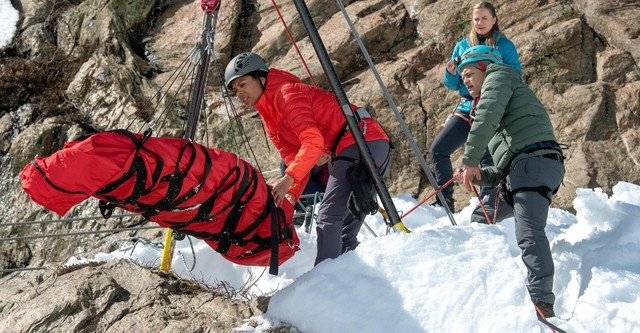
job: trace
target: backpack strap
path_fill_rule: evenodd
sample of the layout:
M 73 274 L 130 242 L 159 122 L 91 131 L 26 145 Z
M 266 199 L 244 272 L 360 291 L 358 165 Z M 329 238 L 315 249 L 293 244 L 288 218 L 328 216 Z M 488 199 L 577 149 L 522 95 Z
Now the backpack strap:
M 236 230 L 242 213 L 247 202 L 250 201 L 255 193 L 257 186 L 257 178 L 253 169 L 244 165 L 244 173 L 237 192 L 234 195 L 228 206 L 233 205 L 225 221 L 221 232 L 218 238 L 219 244 L 215 251 L 224 254 L 226 254 L 232 244 L 241 245 L 245 245 L 246 242 L 237 237 Z M 246 193 L 250 186 L 251 187 L 250 191 L 243 201 L 241 199 Z
M 145 206 L 137 202 L 137 199 L 151 192 L 156 185 L 160 178 L 163 167 L 163 160 L 160 155 L 144 147 L 144 144 L 153 132 L 149 129 L 143 133 L 143 137 L 139 139 L 129 131 L 118 129 L 111 132 L 123 135 L 129 138 L 135 146 L 135 154 L 129 170 L 120 178 L 104 186 L 94 194 L 104 196 L 105 200 L 99 200 L 99 209 L 104 218 L 109 218 L 116 206 L 121 206 L 125 204 L 131 204 L 138 207 Z M 135 175 L 136 177 L 132 193 L 129 197 L 122 199 L 118 199 L 112 196 L 106 195 L 119 187 Z M 151 184 L 146 188 L 147 176 L 147 171 L 143 160 L 139 153 L 142 150 L 150 154 L 156 159 L 156 166 L 153 172 Z
M 161 181 L 169 182 L 166 195 L 154 204 L 146 206 L 146 211 L 142 214 L 147 218 L 157 215 L 160 211 L 167 210 L 172 210 L 189 199 L 201 190 L 208 179 L 212 166 L 211 157 L 203 146 L 200 146 L 204 157 L 205 163 L 204 174 L 199 184 L 186 193 L 182 197 L 177 197 L 181 191 L 183 186 L 183 182 L 193 166 L 196 159 L 197 149 L 192 141 L 188 141 L 182 147 L 179 154 L 174 172 L 161 178 Z M 180 171 L 180 167 L 184 154 L 187 149 L 191 149 L 191 154 L 184 171 Z
M 149 130 L 145 131 L 142 139 L 138 140 L 131 132 L 123 130 L 114 130 L 112 132 L 124 135 L 131 139 L 136 148 L 136 152 L 129 170 L 120 178 L 106 185 L 95 194 L 100 195 L 104 195 L 111 192 L 123 184 L 132 177 L 136 175 L 134 187 L 131 196 L 124 199 L 118 200 L 110 197 L 108 201 L 112 202 L 112 199 L 121 203 L 128 203 L 133 202 L 139 198 L 151 192 L 156 185 L 160 178 L 164 162 L 161 156 L 143 146 L 146 141 L 149 137 L 151 133 Z M 146 188 L 147 171 L 142 157 L 138 153 L 142 150 L 150 154 L 157 160 L 156 166 L 153 172 L 151 184 Z
M 270 266 L 269 273 L 273 275 L 278 275 L 278 269 L 279 255 L 278 257 L 279 247 L 278 218 L 277 209 L 271 191 L 268 191 L 268 205 L 271 211 L 271 249 Z
M 175 224 L 170 228 L 201 239 L 220 242 L 215 251 L 224 255 L 228 252 L 232 244 L 238 246 L 245 246 L 249 243 L 256 243 L 256 247 L 238 256 L 239 259 L 271 248 L 270 268 L 269 272 L 274 275 L 278 275 L 279 251 L 279 244 L 283 240 L 292 238 L 292 234 L 285 222 L 286 218 L 283 211 L 276 207 L 274 199 L 267 185 L 267 196 L 263 210 L 248 227 L 243 230 L 237 230 L 242 212 L 246 205 L 254 196 L 259 185 L 256 170 L 244 162 L 242 166 L 244 171 L 242 177 L 238 180 L 239 176 L 233 177 L 225 177 L 225 179 L 233 179 L 230 183 L 220 187 L 225 190 L 215 192 L 215 197 L 230 188 L 229 184 L 233 185 L 240 181 L 238 189 L 230 202 L 224 209 L 231 208 L 220 233 L 215 234 L 199 231 L 186 230 L 187 227 L 196 221 Z M 255 234 L 249 239 L 245 239 L 262 224 L 270 213 L 271 233 L 270 237 L 261 237 Z M 229 173 L 236 175 L 240 172 L 240 168 L 236 167 Z M 208 221 L 212 217 L 208 217 L 198 221 Z

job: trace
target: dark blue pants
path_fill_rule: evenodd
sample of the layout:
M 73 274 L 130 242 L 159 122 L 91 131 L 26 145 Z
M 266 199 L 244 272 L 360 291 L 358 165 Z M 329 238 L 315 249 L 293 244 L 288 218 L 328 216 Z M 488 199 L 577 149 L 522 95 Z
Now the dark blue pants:
M 471 125 L 459 117 L 455 116 L 447 121 L 443 129 L 435 138 L 430 148 L 435 176 L 438 186 L 442 186 L 453 177 L 453 169 L 450 155 L 465 144 Z M 488 150 L 486 150 L 481 162 L 482 167 L 494 165 Z M 453 198 L 454 187 L 453 183 L 442 190 L 443 196 L 447 199 Z M 482 198 L 488 194 L 491 198 L 495 196 L 495 187 L 483 187 L 480 194 Z

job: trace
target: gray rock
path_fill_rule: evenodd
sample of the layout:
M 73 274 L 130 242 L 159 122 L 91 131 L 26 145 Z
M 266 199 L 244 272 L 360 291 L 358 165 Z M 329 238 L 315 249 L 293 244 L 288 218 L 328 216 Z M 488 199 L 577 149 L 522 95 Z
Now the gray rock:
M 1 279 L 0 298 L 2 302 L 0 308 L 0 332 L 178 332 L 230 332 L 256 313 L 256 309 L 241 301 L 231 299 L 191 282 L 178 279 L 170 275 L 151 271 L 124 260 L 119 260 L 101 264 L 82 265 L 53 269 L 37 273 L 13 274 Z

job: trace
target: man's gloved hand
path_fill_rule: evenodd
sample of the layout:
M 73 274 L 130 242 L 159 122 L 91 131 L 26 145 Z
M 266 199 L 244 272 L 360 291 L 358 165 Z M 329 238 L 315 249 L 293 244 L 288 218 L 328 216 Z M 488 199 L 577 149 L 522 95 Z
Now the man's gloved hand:
M 371 192 L 372 183 L 368 171 L 364 165 L 360 163 L 356 163 L 347 169 L 346 173 L 346 177 L 351 187 L 352 191 L 348 206 L 352 214 L 357 218 L 362 214 L 365 215 L 374 215 L 377 211 L 377 203 Z
M 205 11 L 208 15 L 212 14 L 220 9 L 220 5 L 221 1 L 219 0 L 201 0 L 201 7 L 203 11 Z

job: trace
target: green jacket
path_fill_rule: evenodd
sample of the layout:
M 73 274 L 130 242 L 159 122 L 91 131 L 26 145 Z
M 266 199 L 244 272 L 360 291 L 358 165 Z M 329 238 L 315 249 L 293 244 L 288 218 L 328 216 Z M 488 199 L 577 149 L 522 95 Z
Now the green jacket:
M 535 95 L 522 80 L 520 73 L 516 70 L 504 64 L 492 64 L 487 67 L 486 76 L 481 91 L 481 97 L 477 105 L 475 117 L 466 142 L 463 160 L 463 164 L 467 166 L 479 166 L 484 150 L 488 147 L 494 162 L 496 166 L 483 168 L 481 172 L 482 180 L 476 184 L 483 185 L 497 185 L 504 170 L 517 152 L 528 145 L 544 141 L 556 141 L 551 122 L 546 109 Z M 544 149 L 527 154 L 519 154 L 513 161 L 511 168 L 518 161 L 527 157 L 548 154 L 556 150 Z

